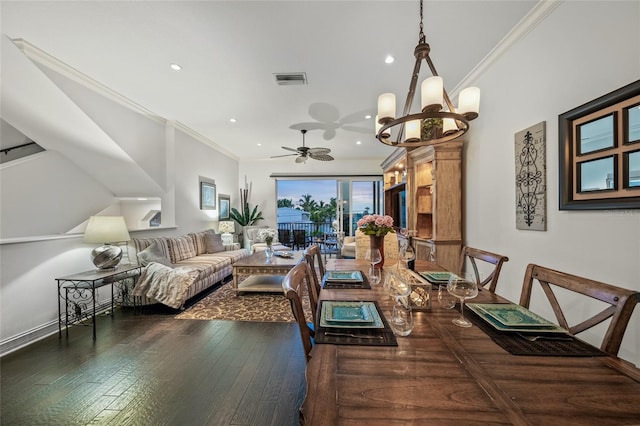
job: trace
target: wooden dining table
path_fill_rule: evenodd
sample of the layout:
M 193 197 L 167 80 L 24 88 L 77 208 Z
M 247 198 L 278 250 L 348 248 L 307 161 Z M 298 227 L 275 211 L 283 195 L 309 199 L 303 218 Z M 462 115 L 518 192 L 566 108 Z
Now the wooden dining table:
M 315 344 L 306 371 L 307 391 L 301 411 L 303 422 L 308 425 L 450 424 L 455 425 L 482 424 L 544 425 L 619 425 L 640 424 L 640 371 L 630 363 L 611 355 L 582 357 L 513 355 L 498 345 L 476 325 L 469 328 L 458 327 L 451 322 L 461 312 L 442 308 L 435 300 L 436 290 L 432 290 L 432 305 L 429 311 L 414 312 L 415 325 L 409 337 L 397 337 L 398 346 L 383 346 Z M 320 301 L 376 301 L 387 318 L 393 302 L 380 284 L 368 289 L 321 289 Z M 349 259 L 330 259 L 327 263 L 327 270 L 361 270 L 367 273 L 369 265 L 365 261 Z M 473 301 L 480 303 L 504 303 L 509 301 L 484 289 Z M 422 261 L 416 263 L 416 270 L 442 271 L 437 265 Z

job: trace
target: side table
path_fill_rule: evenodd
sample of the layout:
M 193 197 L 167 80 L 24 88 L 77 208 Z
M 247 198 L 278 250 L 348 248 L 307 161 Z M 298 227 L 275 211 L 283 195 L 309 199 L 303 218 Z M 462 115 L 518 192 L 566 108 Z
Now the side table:
M 111 285 L 111 313 L 113 317 L 114 299 L 114 286 L 123 285 L 120 291 L 122 298 L 128 298 L 129 294 L 124 281 L 129 278 L 136 280 L 142 270 L 142 266 L 128 264 L 124 264 L 108 270 L 92 270 L 60 278 L 56 278 L 58 290 L 59 337 L 62 338 L 62 324 L 66 326 L 66 336 L 68 336 L 69 326 L 88 318 L 92 318 L 93 334 L 93 340 L 96 340 L 96 290 L 101 287 Z M 61 303 L 64 303 L 65 311 L 63 316 Z

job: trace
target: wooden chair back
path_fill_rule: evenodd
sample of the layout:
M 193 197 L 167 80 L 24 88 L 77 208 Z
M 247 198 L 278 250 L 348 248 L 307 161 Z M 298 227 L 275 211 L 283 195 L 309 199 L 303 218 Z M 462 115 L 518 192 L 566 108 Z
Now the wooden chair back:
M 290 270 L 283 280 L 283 290 L 290 303 L 293 314 L 299 329 L 305 355 L 307 362 L 310 358 L 310 352 L 312 348 L 312 339 L 315 335 L 314 328 L 310 327 L 306 321 L 303 305 L 303 300 L 304 294 L 303 287 L 303 283 L 306 282 L 308 291 L 311 293 L 313 287 L 310 267 L 307 262 L 300 262 Z M 314 311 L 314 319 L 315 317 L 315 309 Z
M 636 304 L 640 299 L 640 293 L 608 284 L 554 270 L 530 263 L 526 269 L 520 301 L 520 305 L 529 308 L 534 280 L 539 282 L 553 310 L 559 325 L 567 329 L 574 335 L 593 327 L 610 318 L 610 323 L 601 344 L 600 349 L 612 355 L 617 355 L 627 326 Z M 609 305 L 602 311 L 573 326 L 569 325 L 553 290 L 552 286 L 563 288 L 604 302 Z
M 321 280 L 325 273 L 325 267 L 323 263 L 320 249 L 318 245 L 314 244 L 304 251 L 304 258 L 310 267 L 315 291 L 314 290 L 315 300 L 311 296 L 311 301 L 312 309 L 316 310 L 317 306 L 317 299 L 320 293 L 321 287 Z M 317 262 L 317 268 L 315 267 Z
M 461 251 L 459 266 L 459 271 L 463 271 L 466 260 L 468 258 L 472 266 L 477 281 L 480 286 L 487 288 L 490 292 L 495 293 L 495 291 L 503 263 L 508 261 L 509 257 L 478 249 L 464 246 Z M 477 263 L 478 260 L 494 265 L 493 270 L 481 281 Z

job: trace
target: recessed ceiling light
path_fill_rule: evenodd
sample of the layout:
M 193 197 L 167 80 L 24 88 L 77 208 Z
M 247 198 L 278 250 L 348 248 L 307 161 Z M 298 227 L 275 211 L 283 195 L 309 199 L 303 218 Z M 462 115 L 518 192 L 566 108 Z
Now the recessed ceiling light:
M 137 198 L 138 201 L 145 201 L 148 199 L 146 198 Z
M 371 115 L 367 115 L 366 114 L 365 119 L 370 119 L 373 117 Z
M 390 64 L 394 62 L 395 58 L 393 56 L 389 55 L 387 55 L 385 59 L 385 63 Z
M 356 144 L 360 145 L 362 143 L 359 139 L 357 142 L 356 140 Z
M 261 143 L 257 143 L 257 146 L 262 146 L 262 144 Z
M 238 120 L 234 118 L 230 118 L 229 121 L 232 123 L 236 123 L 237 121 Z
M 171 65 L 170 63 L 170 68 L 176 71 L 178 71 L 182 69 L 182 66 L 176 63 L 172 63 Z

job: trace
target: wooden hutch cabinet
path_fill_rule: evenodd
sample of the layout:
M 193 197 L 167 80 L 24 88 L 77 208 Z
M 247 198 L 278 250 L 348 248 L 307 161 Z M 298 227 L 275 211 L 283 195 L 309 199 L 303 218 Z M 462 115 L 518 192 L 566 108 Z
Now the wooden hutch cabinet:
M 408 150 L 400 150 L 389 158 L 401 158 L 400 151 L 405 151 L 406 183 L 406 200 L 407 228 L 418 232 L 413 241 L 417 259 L 431 260 L 449 270 L 456 271 L 458 267 L 459 257 L 462 246 L 462 140 L 457 140 L 431 146 L 426 146 Z M 385 164 L 390 164 L 386 160 L 382 165 L 387 178 Z

